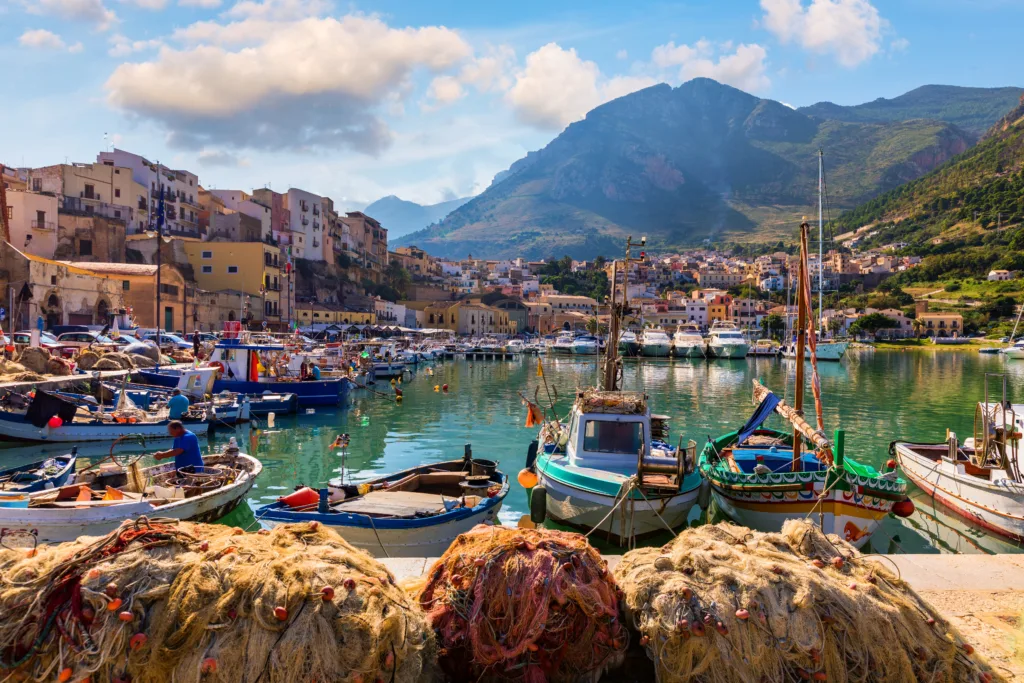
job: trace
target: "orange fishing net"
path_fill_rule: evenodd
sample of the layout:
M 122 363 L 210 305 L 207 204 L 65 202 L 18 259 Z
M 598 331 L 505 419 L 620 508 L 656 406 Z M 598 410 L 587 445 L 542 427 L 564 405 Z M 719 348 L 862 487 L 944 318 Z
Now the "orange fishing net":
M 537 683 L 564 681 L 597 681 L 604 671 L 620 664 L 629 638 L 618 616 L 618 590 L 603 560 L 582 535 L 564 532 L 480 526 L 458 538 L 428 573 L 426 582 L 416 593 L 438 638 L 440 666 L 452 680 L 509 680 Z

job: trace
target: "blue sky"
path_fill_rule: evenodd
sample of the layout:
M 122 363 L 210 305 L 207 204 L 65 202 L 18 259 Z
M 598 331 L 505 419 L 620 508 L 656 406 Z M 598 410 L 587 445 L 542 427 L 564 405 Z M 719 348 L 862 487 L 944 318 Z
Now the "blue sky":
M 0 162 L 21 167 L 90 160 L 108 143 L 196 173 L 204 186 L 241 189 L 298 187 L 330 196 L 345 209 L 359 206 L 389 193 L 426 204 L 481 191 L 496 172 L 552 139 L 563 127 L 600 103 L 659 81 L 676 85 L 695 76 L 707 76 L 797 107 L 826 99 L 847 105 L 895 95 L 928 83 L 980 86 L 1024 85 L 1019 69 L 1019 28 L 1024 25 L 1024 2 L 1015 0 L 702 0 L 693 2 L 537 0 L 507 2 L 395 0 L 347 3 L 330 0 L 0 0 L 0 62 L 5 63 L 6 97 L 0 115 Z

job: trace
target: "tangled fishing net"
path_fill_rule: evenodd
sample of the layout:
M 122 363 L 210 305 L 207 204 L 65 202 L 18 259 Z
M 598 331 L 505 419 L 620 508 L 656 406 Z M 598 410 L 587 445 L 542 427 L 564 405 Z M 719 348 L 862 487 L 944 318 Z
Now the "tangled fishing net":
M 626 613 L 635 624 L 661 683 L 681 681 L 759 683 L 763 681 L 823 680 L 832 681 L 991 681 L 994 674 L 972 654 L 974 648 L 918 595 L 879 563 L 862 558 L 853 547 L 833 536 L 827 537 L 807 521 L 786 521 L 781 533 L 762 533 L 724 523 L 688 529 L 666 547 L 639 549 L 626 554 L 615 572 L 625 595 Z
M 530 530 L 480 525 L 458 538 L 427 574 L 426 583 L 415 592 L 437 635 L 440 666 L 451 680 L 523 681 L 529 683 L 552 681 L 597 681 L 604 671 L 620 664 L 627 644 L 627 632 L 618 617 L 617 587 L 603 560 L 582 535 L 548 530 Z
M 593 413 L 641 414 L 646 411 L 647 400 L 645 394 L 638 392 L 620 392 L 602 391 L 594 389 L 588 389 L 577 397 L 577 402 L 584 412 Z
M 303 681 L 369 683 L 379 680 L 410 683 L 431 679 L 435 640 L 420 609 L 393 583 L 393 577 L 381 564 L 315 523 L 288 525 L 251 535 L 232 527 L 142 520 L 124 523 L 118 530 L 98 540 L 0 552 L 0 676 L 11 680 L 104 681 L 147 683 L 235 682 L 296 683 Z

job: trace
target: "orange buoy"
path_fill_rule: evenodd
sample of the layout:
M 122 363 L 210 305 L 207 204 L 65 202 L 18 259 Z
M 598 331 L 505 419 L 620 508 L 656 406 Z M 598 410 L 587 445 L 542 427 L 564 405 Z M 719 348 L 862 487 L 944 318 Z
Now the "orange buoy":
M 134 620 L 134 614 L 129 611 L 121 611 L 118 616 L 119 620 L 123 622 L 130 622 Z
M 73 674 L 73 670 L 70 668 L 63 668 L 58 675 L 58 681 L 61 683 L 65 683 L 70 680 Z
M 215 673 L 217 669 L 217 664 L 216 659 L 212 658 L 206 658 L 202 661 L 201 668 L 201 672 L 203 675 L 207 675 Z
M 913 502 L 910 498 L 906 498 L 893 504 L 891 510 L 896 516 L 905 518 L 911 516 L 915 510 L 915 506 Z
M 531 470 L 524 468 L 518 473 L 517 480 L 522 487 L 526 489 L 531 489 L 537 485 L 538 481 L 537 475 Z
M 280 621 L 286 621 L 288 618 L 288 610 L 284 607 L 279 606 L 274 608 L 273 612 L 276 619 Z
M 107 610 L 111 612 L 115 612 L 120 608 L 122 604 L 122 600 L 120 598 L 116 598 L 112 600 L 107 604 Z
M 302 487 L 291 494 L 278 498 L 279 502 L 291 508 L 298 508 L 315 505 L 319 502 L 319 496 L 318 492 L 308 487 Z
M 129 645 L 130 649 L 136 651 L 145 646 L 148 641 L 148 636 L 144 633 L 136 633 L 130 638 Z
M 328 602 L 333 601 L 335 595 L 335 591 L 333 587 L 329 586 L 326 586 L 321 589 L 321 596 L 324 602 Z

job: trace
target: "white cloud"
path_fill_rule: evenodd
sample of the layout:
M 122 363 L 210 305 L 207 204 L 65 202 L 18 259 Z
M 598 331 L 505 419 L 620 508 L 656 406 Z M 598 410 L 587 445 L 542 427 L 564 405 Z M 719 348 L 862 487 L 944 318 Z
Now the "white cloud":
M 143 40 L 132 40 L 121 34 L 114 34 L 109 39 L 112 46 L 108 51 L 109 56 L 120 57 L 147 50 L 156 49 L 163 45 L 162 41 L 157 39 Z
M 154 11 L 159 11 L 165 8 L 168 4 L 168 0 L 120 0 L 120 2 L 136 6 L 137 7 Z
M 294 21 L 312 17 L 317 17 L 325 15 L 333 9 L 333 4 L 328 0 L 265 0 L 261 2 L 254 0 L 240 0 L 223 14 L 224 17 L 234 19 L 257 19 L 277 21 Z
M 511 75 L 515 67 L 515 52 L 510 46 L 500 46 L 489 46 L 483 56 L 475 57 L 460 70 L 458 78 L 462 84 L 474 86 L 478 90 L 482 92 L 505 91 L 511 86 Z
M 116 14 L 105 6 L 101 0 L 36 0 L 31 2 L 24 0 L 26 11 L 32 14 L 43 15 L 53 15 L 62 18 L 92 24 L 99 30 L 105 30 L 117 21 Z
M 657 67 L 669 71 L 665 80 L 679 82 L 698 77 L 707 77 L 749 92 L 765 91 L 771 85 L 766 73 L 767 50 L 758 44 L 739 44 L 732 53 L 732 41 L 716 45 L 703 38 L 692 45 L 677 45 L 673 42 L 652 49 L 652 63 Z
M 910 43 L 908 39 L 900 37 L 891 41 L 890 46 L 890 52 L 901 52 L 906 51 L 909 47 Z
M 803 0 L 761 0 L 761 7 L 764 11 L 762 25 L 784 43 L 795 42 L 813 52 L 821 54 L 833 53 L 840 64 L 847 67 L 853 67 L 872 57 L 880 50 L 883 31 L 889 26 L 869 0 L 810 0 L 810 4 L 805 6 Z
M 35 30 L 26 30 L 19 38 L 19 44 L 28 48 L 62 51 L 67 51 L 71 53 L 77 53 L 83 51 L 83 44 L 79 42 L 69 45 L 58 35 L 45 29 L 37 29 Z
M 555 43 L 550 43 L 527 55 L 525 67 L 516 74 L 515 82 L 506 95 L 506 99 L 512 107 L 515 115 L 520 121 L 539 128 L 558 129 L 584 117 L 588 111 L 605 102 L 654 84 L 655 80 L 646 76 L 604 78 L 595 62 L 582 60 L 573 49 L 565 50 Z
M 200 150 L 212 142 L 233 148 L 306 149 L 315 146 L 346 147 L 375 155 L 390 143 L 393 135 L 377 111 L 398 93 L 408 93 L 413 74 L 422 70 L 438 75 L 457 67 L 471 56 L 472 50 L 457 32 L 443 27 L 392 28 L 376 17 L 350 15 L 340 18 L 309 18 L 280 25 L 253 45 L 232 51 L 220 45 L 203 44 L 180 50 L 164 47 L 153 61 L 119 66 L 106 82 L 109 103 L 131 113 L 156 120 L 170 131 L 169 145 Z M 268 5 L 297 7 L 295 0 L 267 0 L 259 10 L 257 4 L 244 0 L 228 12 L 256 17 L 273 15 Z M 263 19 L 242 20 L 240 34 L 249 22 Z
M 178 0 L 178 5 L 186 7 L 196 7 L 208 9 L 218 8 L 221 4 L 221 0 Z
M 246 167 L 250 165 L 249 159 L 245 158 L 224 150 L 204 149 L 198 155 L 197 160 L 198 164 L 205 167 Z
M 443 105 L 452 103 L 462 98 L 465 94 L 463 87 L 457 78 L 449 75 L 442 75 L 434 78 L 429 86 L 427 95 L 430 100 L 438 104 Z
M 628 59 L 628 51 L 624 49 L 621 49 L 616 52 L 616 58 L 620 60 L 624 60 Z

